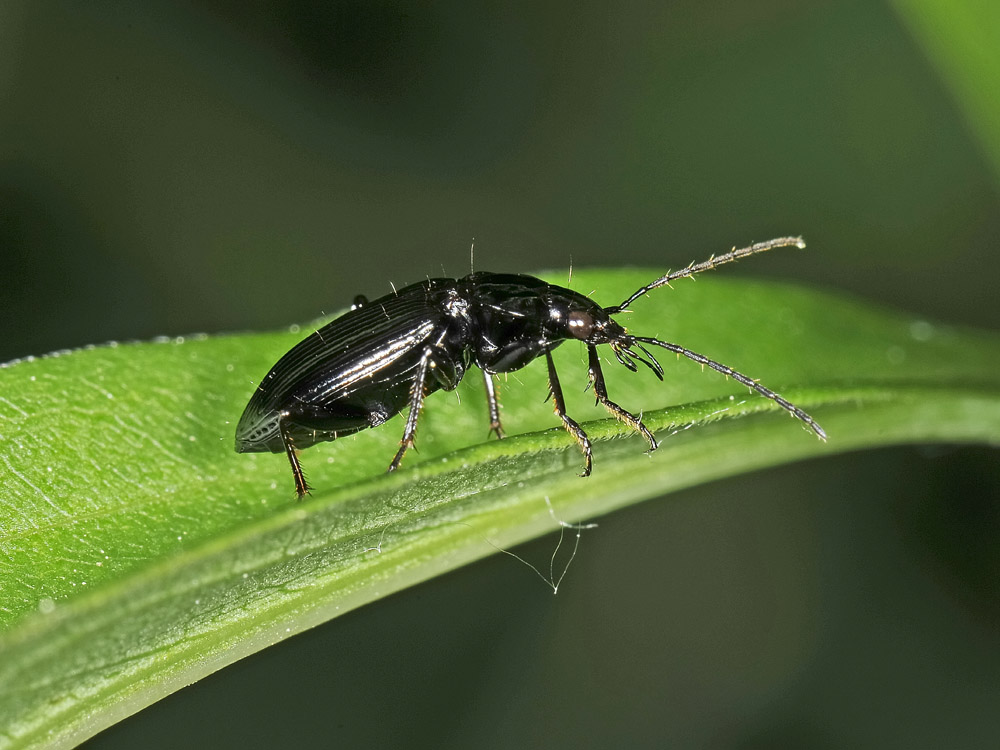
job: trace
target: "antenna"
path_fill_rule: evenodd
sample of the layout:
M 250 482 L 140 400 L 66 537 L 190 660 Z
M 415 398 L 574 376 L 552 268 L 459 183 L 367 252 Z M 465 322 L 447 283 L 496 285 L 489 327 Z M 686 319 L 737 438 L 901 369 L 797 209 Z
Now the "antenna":
M 707 366 L 733 379 L 776 403 L 808 426 L 821 440 L 826 441 L 827 436 L 824 430 L 810 415 L 775 392 L 767 388 L 748 376 L 703 355 L 676 344 L 659 340 L 651 337 L 631 336 L 627 337 L 628 344 L 634 342 L 648 356 L 653 357 L 641 344 L 643 343 L 660 347 L 693 360 L 703 366 Z M 651 368 L 662 379 L 659 371 L 626 346 L 620 352 L 628 357 L 638 359 Z
M 793 246 L 804 249 L 806 245 L 802 237 L 781 237 L 739 249 L 735 249 L 723 255 L 711 257 L 707 260 L 700 263 L 693 263 L 685 268 L 674 272 L 669 272 L 663 276 L 638 290 L 619 305 L 604 309 L 609 314 L 617 314 L 628 308 L 630 304 L 640 297 L 655 289 L 668 284 L 674 280 L 691 276 L 743 258 L 770 250 L 775 248 Z

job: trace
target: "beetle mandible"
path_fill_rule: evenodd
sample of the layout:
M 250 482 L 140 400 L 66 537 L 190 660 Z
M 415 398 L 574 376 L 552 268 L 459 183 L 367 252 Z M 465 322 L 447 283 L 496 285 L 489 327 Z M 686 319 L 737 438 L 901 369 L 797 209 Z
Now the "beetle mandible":
M 455 389 L 472 363 L 484 374 L 491 433 L 503 437 L 493 375 L 517 370 L 544 355 L 554 410 L 585 456 L 582 477 L 592 473 L 592 446 L 586 432 L 567 413 L 551 352 L 565 340 L 582 340 L 588 348 L 590 382 L 597 400 L 615 417 L 644 436 L 652 452 L 658 443 L 641 419 L 609 399 L 597 346 L 608 344 L 617 361 L 635 373 L 640 362 L 662 380 L 664 370 L 646 346 L 656 346 L 684 356 L 724 374 L 780 405 L 825 440 L 826 434 L 816 421 L 801 409 L 740 372 L 679 345 L 653 338 L 633 335 L 612 318 L 643 295 L 670 282 L 777 247 L 806 247 L 801 237 L 782 237 L 732 251 L 668 274 L 637 290 L 620 304 L 605 308 L 582 294 L 527 275 L 475 272 L 461 279 L 428 279 L 372 301 L 358 296 L 352 309 L 308 336 L 285 354 L 262 380 L 245 409 L 236 429 L 236 452 L 285 452 L 291 465 L 298 497 L 310 492 L 298 456 L 298 450 L 382 424 L 410 405 L 401 443 L 388 468 L 395 471 L 414 440 L 418 418 L 425 397 L 434 391 Z

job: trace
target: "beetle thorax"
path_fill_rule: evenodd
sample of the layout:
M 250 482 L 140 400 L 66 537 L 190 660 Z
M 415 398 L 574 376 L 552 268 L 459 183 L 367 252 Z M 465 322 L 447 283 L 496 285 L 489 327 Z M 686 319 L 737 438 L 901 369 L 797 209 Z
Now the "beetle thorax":
M 466 327 L 471 324 L 470 316 L 469 312 L 470 308 L 470 303 L 468 299 L 454 290 L 453 291 L 443 305 L 446 315 Z

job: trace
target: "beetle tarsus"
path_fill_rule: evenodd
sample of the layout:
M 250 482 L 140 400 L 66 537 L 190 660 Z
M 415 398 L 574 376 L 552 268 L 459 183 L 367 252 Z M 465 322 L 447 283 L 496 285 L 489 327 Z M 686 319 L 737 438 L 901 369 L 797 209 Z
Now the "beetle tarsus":
M 404 439 L 401 443 L 399 448 L 396 453 L 387 470 L 388 472 L 392 472 L 398 469 L 407 450 L 413 446 L 413 440 L 408 441 Z

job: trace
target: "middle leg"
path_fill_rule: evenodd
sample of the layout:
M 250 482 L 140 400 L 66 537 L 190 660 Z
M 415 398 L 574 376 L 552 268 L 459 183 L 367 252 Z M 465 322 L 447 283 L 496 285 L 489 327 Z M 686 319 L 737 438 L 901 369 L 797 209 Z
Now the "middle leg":
M 433 362 L 432 349 L 428 346 L 424 351 L 418 364 L 414 378 L 411 386 L 410 407 L 399 448 L 390 464 L 388 471 L 392 472 L 398 469 L 407 450 L 413 446 L 419 416 L 427 390 L 427 378 Z
M 488 434 L 496 434 L 498 439 L 502 439 L 504 436 L 500 419 L 498 398 L 496 392 L 496 386 L 491 373 L 483 370 L 483 374 L 486 394 L 487 398 L 490 422 Z

